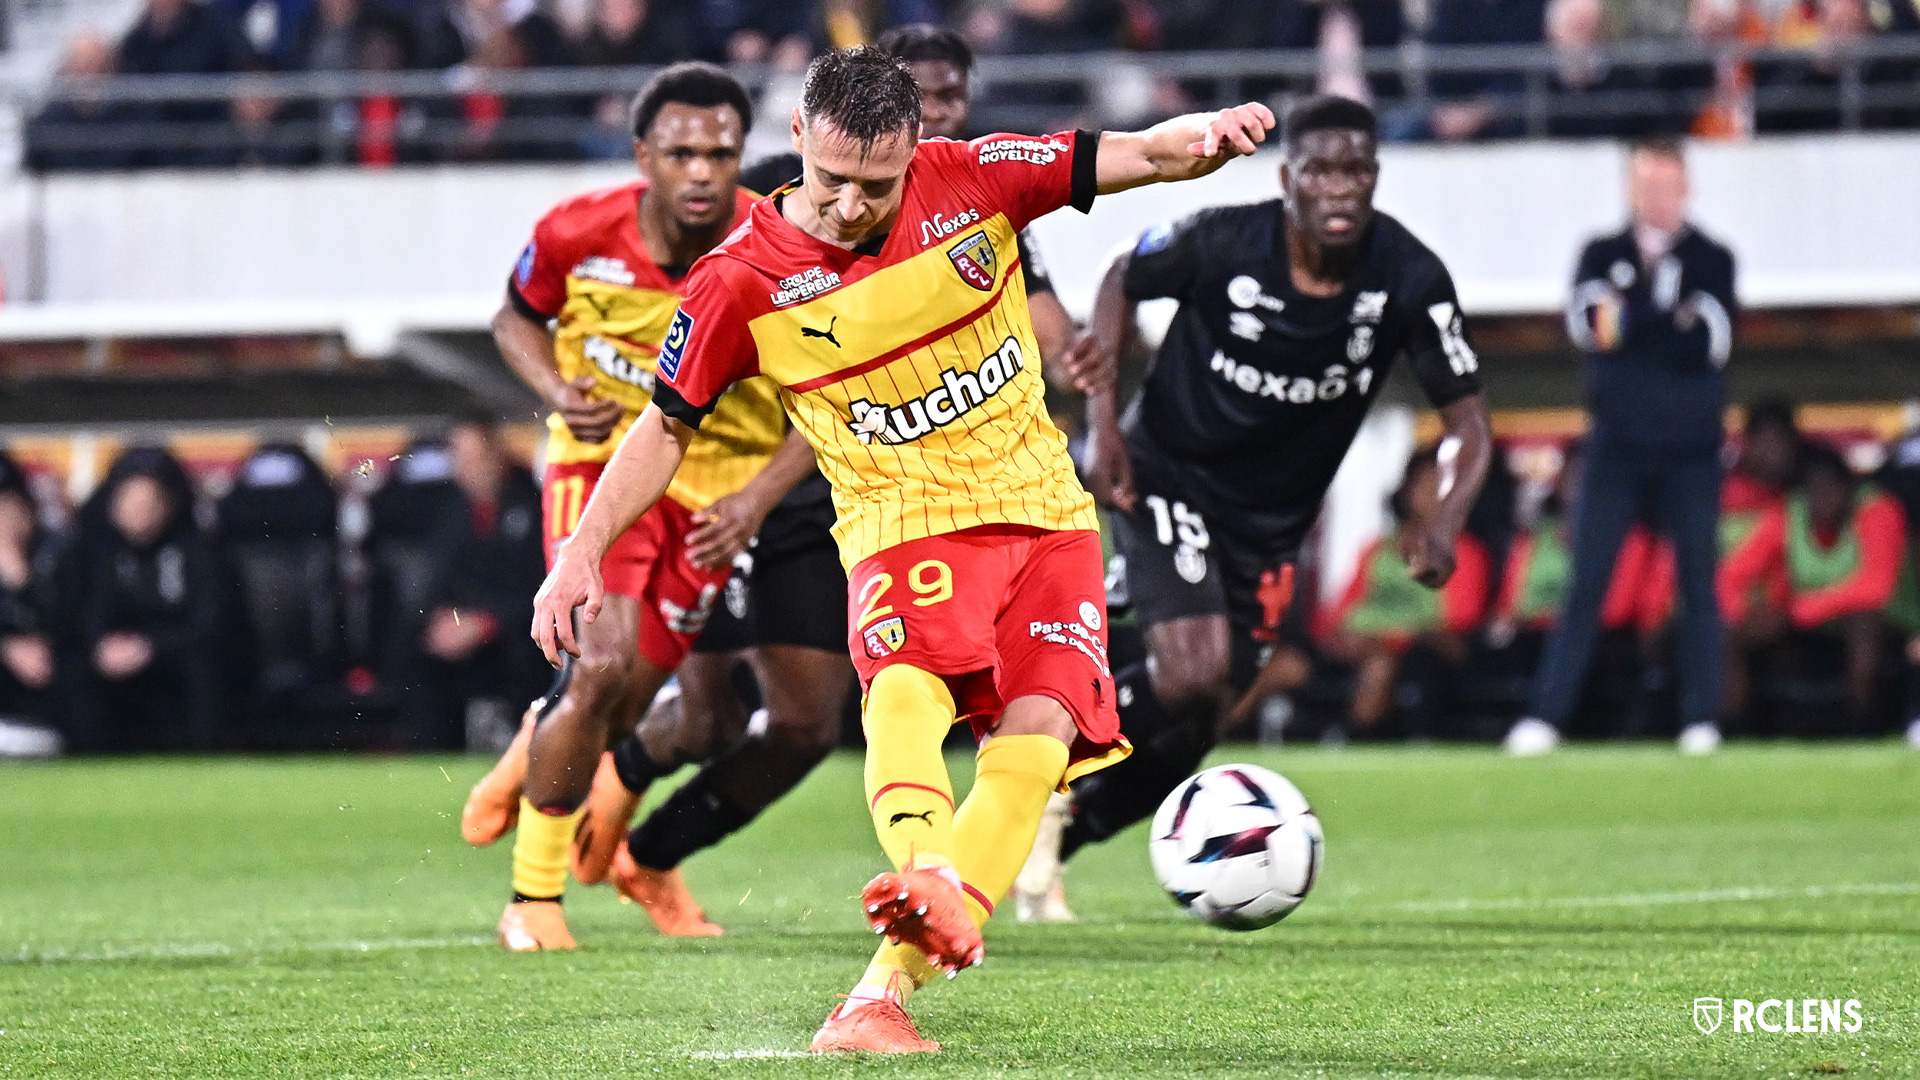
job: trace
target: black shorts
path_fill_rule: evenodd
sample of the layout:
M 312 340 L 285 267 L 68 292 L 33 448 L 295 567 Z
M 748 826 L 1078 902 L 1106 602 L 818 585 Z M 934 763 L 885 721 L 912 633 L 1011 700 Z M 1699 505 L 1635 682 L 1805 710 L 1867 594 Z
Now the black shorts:
M 830 530 L 834 517 L 831 505 L 782 506 L 769 515 L 753 547 L 741 557 L 704 631 L 693 645 L 693 652 L 728 653 L 764 645 L 793 645 L 842 654 L 847 649 L 846 580 Z
M 1248 542 L 1213 526 L 1206 516 L 1175 495 L 1143 492 L 1132 512 L 1109 511 L 1119 578 L 1140 626 L 1147 627 L 1187 617 L 1225 615 L 1239 636 L 1261 643 L 1273 642 L 1291 601 L 1294 551 Z

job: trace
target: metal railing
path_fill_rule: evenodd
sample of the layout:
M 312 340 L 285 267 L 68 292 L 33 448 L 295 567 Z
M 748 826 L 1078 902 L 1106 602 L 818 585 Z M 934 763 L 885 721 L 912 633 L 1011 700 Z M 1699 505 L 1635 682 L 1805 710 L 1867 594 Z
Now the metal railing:
M 628 96 L 654 72 L 653 68 L 567 68 L 506 71 L 463 68 L 440 71 L 138 76 L 56 80 L 45 88 L 0 84 L 0 96 L 28 117 L 29 160 L 95 157 L 98 162 L 215 164 L 248 153 L 287 164 L 354 161 L 373 137 L 399 160 L 496 160 L 625 156 L 621 130 L 593 119 L 603 98 Z M 1560 85 L 1561 56 L 1543 46 L 1406 46 L 1366 51 L 1359 60 L 1383 117 L 1419 116 L 1464 79 L 1491 84 L 1473 97 L 1488 107 L 1496 136 L 1639 133 L 1638 129 L 1685 130 L 1693 115 L 1715 98 L 1715 69 L 1742 63 L 1758 75 L 1749 103 L 1765 131 L 1770 119 L 1800 129 L 1858 130 L 1864 127 L 1920 127 L 1920 35 L 1864 40 L 1816 56 L 1803 51 L 1665 43 L 1623 43 L 1596 55 L 1605 69 L 1632 75 L 1585 90 Z M 1312 50 L 1181 53 L 1112 52 L 983 58 L 975 79 L 975 124 L 983 130 L 1045 130 L 1073 124 L 1111 125 L 1147 122 L 1156 117 L 1121 105 L 1116 84 L 1170 81 L 1199 109 L 1310 92 L 1321 72 L 1322 58 Z M 768 83 L 769 71 L 745 66 L 737 72 L 756 93 Z M 370 119 L 370 102 L 380 102 L 381 120 Z

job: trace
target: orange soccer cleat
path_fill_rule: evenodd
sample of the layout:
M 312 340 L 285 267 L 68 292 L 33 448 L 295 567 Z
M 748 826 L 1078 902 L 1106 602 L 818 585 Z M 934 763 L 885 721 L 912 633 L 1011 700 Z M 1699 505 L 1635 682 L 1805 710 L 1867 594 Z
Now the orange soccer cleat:
M 557 900 L 511 902 L 506 908 L 497 927 L 501 943 L 511 951 L 574 950 L 576 944 L 567 927 L 561 905 Z
M 816 1053 L 859 1051 L 889 1054 L 936 1052 L 941 1048 L 937 1042 L 922 1038 L 910 1017 L 896 998 L 846 1000 L 831 1013 L 812 1040 L 811 1049 Z
M 950 978 L 964 968 L 982 963 L 984 955 L 983 937 L 968 912 L 960 891 L 945 877 L 931 869 L 901 871 L 878 874 L 863 890 L 862 900 L 870 927 L 893 942 L 903 942 L 920 950 L 933 965 L 946 971 Z
M 461 832 L 464 839 L 475 846 L 489 846 L 516 826 L 527 767 L 531 739 L 537 724 L 557 706 L 570 683 L 573 657 L 566 656 L 547 693 L 530 704 L 523 716 L 522 726 L 494 766 L 471 790 L 462 811 Z
M 722 935 L 724 929 L 708 920 L 688 889 L 678 869 L 662 871 L 640 866 L 632 857 L 625 843 L 616 846 L 611 866 L 611 880 L 623 899 L 637 904 L 647 913 L 661 933 L 669 936 L 714 937 Z
M 571 855 L 571 872 L 582 884 L 593 885 L 605 880 L 617 850 L 623 848 L 628 828 L 641 797 L 628 789 L 618 775 L 611 752 L 605 752 L 601 757 L 573 843 Z

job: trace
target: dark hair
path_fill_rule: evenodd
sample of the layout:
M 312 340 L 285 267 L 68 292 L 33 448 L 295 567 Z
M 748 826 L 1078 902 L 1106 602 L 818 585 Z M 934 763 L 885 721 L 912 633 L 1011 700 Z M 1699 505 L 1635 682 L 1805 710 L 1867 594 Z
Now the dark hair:
M 1378 124 L 1376 115 L 1369 106 L 1348 98 L 1327 94 L 1319 94 L 1302 101 L 1288 111 L 1285 118 L 1286 147 L 1290 153 L 1298 150 L 1301 137 L 1313 131 L 1333 130 L 1361 132 L 1377 141 Z
M 34 502 L 31 492 L 27 474 L 10 454 L 0 450 L 0 495 L 11 493 L 21 495 L 31 506 Z
M 1750 436 L 1762 430 L 1775 429 L 1797 438 L 1799 434 L 1796 419 L 1796 405 L 1792 400 L 1779 397 L 1761 399 L 1747 408 L 1743 432 Z
M 1670 159 L 1684 167 L 1686 162 L 1684 144 L 1680 139 L 1670 136 L 1653 136 L 1636 139 L 1629 143 L 1629 155 L 1646 155 Z
M 751 100 L 743 85 L 724 69 L 706 62 L 682 62 L 668 66 L 651 78 L 635 97 L 632 107 L 632 132 L 635 140 L 645 140 L 662 107 L 672 102 L 700 108 L 730 106 L 738 113 L 743 134 L 753 126 L 753 110 Z
M 911 138 L 917 132 L 921 117 L 920 92 L 905 62 L 868 45 L 827 52 L 814 60 L 806 72 L 800 112 L 807 126 L 824 121 L 868 151 L 878 142 L 905 133 Z
M 1860 478 L 1853 470 L 1839 450 L 1825 441 L 1807 440 L 1801 446 L 1798 464 L 1799 482 L 1804 485 L 1814 474 L 1824 472 L 1839 478 L 1850 487 L 1858 483 Z
M 923 23 L 916 23 L 895 27 L 884 32 L 875 43 L 875 47 L 885 54 L 908 63 L 927 61 L 950 63 L 963 72 L 970 72 L 974 65 L 973 51 L 963 37 L 955 30 Z

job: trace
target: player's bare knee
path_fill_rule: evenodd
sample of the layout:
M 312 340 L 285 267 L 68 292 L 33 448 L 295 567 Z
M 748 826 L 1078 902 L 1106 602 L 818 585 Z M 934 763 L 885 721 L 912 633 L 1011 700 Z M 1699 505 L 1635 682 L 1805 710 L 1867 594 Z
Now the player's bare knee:
M 794 757 L 815 760 L 824 758 L 838 744 L 839 726 L 839 710 L 809 709 L 774 709 L 769 712 L 764 738 L 773 746 Z
M 1050 736 L 1071 746 L 1077 734 L 1077 727 L 1071 713 L 1057 700 L 1047 695 L 1031 694 L 1018 698 L 1006 706 L 991 733 L 996 736 L 1037 734 Z

